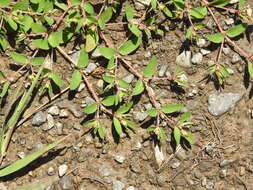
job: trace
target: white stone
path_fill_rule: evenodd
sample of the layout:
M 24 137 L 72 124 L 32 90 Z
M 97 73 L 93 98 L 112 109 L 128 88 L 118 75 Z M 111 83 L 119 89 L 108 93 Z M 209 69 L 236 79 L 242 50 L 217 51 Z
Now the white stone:
M 197 40 L 197 46 L 201 48 L 205 46 L 206 44 L 206 40 L 203 38 L 201 38 Z
M 197 64 L 201 64 L 203 59 L 203 55 L 200 53 L 195 53 L 197 54 L 193 55 L 192 60 L 191 58 L 192 63 Z
M 201 55 L 206 55 L 211 53 L 211 51 L 206 49 L 202 49 L 204 48 L 200 49 L 200 52 L 203 54 Z
M 59 110 L 58 106 L 54 106 L 56 105 L 52 106 L 48 109 L 48 113 L 52 115 L 52 116 L 56 116 L 59 115 L 60 110 Z
M 51 114 L 47 114 L 47 122 L 48 128 L 47 129 L 49 130 L 54 127 L 54 123 L 55 124 L 53 116 Z
M 58 172 L 60 178 L 61 177 L 65 175 L 68 169 L 68 166 L 66 164 L 62 164 L 64 165 L 60 165 L 58 168 Z
M 192 67 L 191 60 L 191 52 L 189 51 L 183 51 L 182 53 L 177 56 L 176 60 L 176 64 L 178 64 L 180 66 L 187 68 Z

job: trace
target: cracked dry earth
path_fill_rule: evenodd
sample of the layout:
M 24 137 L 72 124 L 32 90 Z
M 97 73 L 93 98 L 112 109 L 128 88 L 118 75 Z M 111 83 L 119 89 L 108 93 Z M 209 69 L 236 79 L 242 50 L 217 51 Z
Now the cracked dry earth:
M 95 138 L 82 126 L 85 116 L 82 110 L 84 106 L 94 101 L 90 95 L 85 85 L 81 84 L 73 99 L 70 94 L 64 94 L 51 104 L 35 114 L 32 118 L 19 127 L 14 133 L 4 165 L 8 164 L 33 152 L 63 136 L 74 132 L 78 134 L 64 142 L 64 146 L 48 153 L 22 170 L 7 178 L 1 179 L 0 190 L 104 190 L 108 189 L 119 190 L 148 190 L 152 189 L 161 190 L 249 190 L 253 189 L 253 103 L 250 97 L 252 90 L 250 84 L 247 86 L 244 81 L 244 62 L 239 55 L 226 45 L 223 51 L 221 59 L 230 69 L 231 77 L 226 81 L 224 89 L 216 90 L 213 83 L 202 79 L 207 75 L 205 68 L 210 62 L 215 60 L 219 48 L 213 48 L 210 43 L 203 39 L 195 44 L 182 45 L 183 32 L 179 30 L 169 30 L 163 38 L 151 41 L 146 48 L 140 47 L 135 54 L 128 56 L 128 58 L 137 70 L 142 71 L 153 54 L 157 57 L 159 65 L 157 76 L 168 76 L 175 70 L 176 64 L 181 65 L 185 72 L 185 80 L 189 81 L 190 87 L 179 92 L 169 86 L 167 82 L 154 81 L 152 85 L 158 101 L 162 104 L 181 103 L 187 106 L 183 111 L 192 111 L 191 119 L 194 124 L 190 129 L 196 139 L 196 143 L 190 147 L 178 147 L 175 151 L 169 128 L 164 124 L 168 138 L 158 146 L 142 127 L 138 127 L 135 133 L 130 133 L 122 138 L 119 143 L 115 143 L 111 133 L 111 123 L 109 119 L 105 121 L 107 137 L 103 144 Z M 130 112 L 135 122 L 140 124 L 148 117 L 146 112 L 151 105 L 147 97 L 143 95 Z M 66 61 L 57 53 L 56 68 L 62 72 L 62 76 L 70 77 L 71 72 Z M 38 106 L 48 101 L 47 97 L 36 98 L 25 114 L 33 113 Z M 1 56 L 0 63 L 6 73 L 12 73 L 11 66 L 12 62 L 4 56 Z M 119 77 L 123 77 L 128 83 L 137 80 L 123 67 L 119 69 Z M 245 36 L 236 41 L 245 50 L 252 51 L 252 45 Z M 101 80 L 90 77 L 90 81 L 98 91 L 101 90 Z M 99 68 L 95 54 L 88 67 L 92 70 Z M 112 30 L 112 37 L 116 42 L 124 39 L 118 33 L 114 35 Z M 1 113 L 4 112 L 5 107 L 1 107 Z M 9 93 L 13 92 L 15 87 L 12 87 Z M 212 22 L 211 19 L 205 22 Z

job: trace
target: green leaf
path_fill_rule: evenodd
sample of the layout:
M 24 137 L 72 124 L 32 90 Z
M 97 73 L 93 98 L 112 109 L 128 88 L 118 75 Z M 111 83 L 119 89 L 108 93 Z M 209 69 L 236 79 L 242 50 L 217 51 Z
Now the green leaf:
M 131 22 L 129 21 L 133 20 L 134 15 L 134 11 L 132 7 L 130 5 L 126 5 L 125 7 L 126 17 L 128 22 Z
M 98 131 L 99 137 L 102 139 L 106 138 L 105 137 L 105 129 L 103 125 L 99 124 Z
M 0 45 L 3 50 L 5 50 L 9 47 L 9 43 L 6 38 L 4 38 L 0 36 Z
M 81 75 L 80 71 L 76 70 L 72 73 L 72 76 L 70 84 L 70 90 L 75 90 L 80 84 L 82 79 L 82 75 Z
M 185 39 L 191 39 L 193 34 L 193 28 L 191 25 L 186 31 L 185 37 L 187 38 Z
M 89 52 L 93 50 L 97 46 L 98 40 L 98 36 L 97 32 L 90 32 L 86 35 L 86 39 L 85 48 L 86 52 Z
M 155 0 L 151 0 L 151 5 L 152 9 L 156 9 L 157 7 L 157 1 Z
M 133 105 L 133 102 L 132 101 L 126 104 L 121 106 L 116 112 L 118 114 L 124 114 L 130 110 Z
M 155 56 L 153 56 L 150 61 L 149 63 L 144 70 L 143 75 L 144 77 L 148 78 L 152 77 L 155 72 L 156 72 L 157 68 L 157 60 Z
M 5 82 L 1 91 L 0 97 L 2 98 L 7 94 L 10 84 L 10 82 Z
M 119 136 L 121 136 L 123 133 L 121 124 L 119 120 L 115 117 L 113 117 L 113 123 L 116 131 Z
M 60 87 L 61 87 L 65 84 L 64 83 L 60 76 L 56 73 L 53 73 L 49 75 L 49 79 L 50 77 L 56 85 Z
M 31 42 L 36 46 L 36 47 L 44 50 L 48 50 L 49 48 L 48 41 L 45 37 L 44 39 L 36 39 Z
M 102 77 L 105 82 L 109 83 L 109 84 L 113 82 L 114 80 L 113 76 L 112 76 L 107 73 L 102 76 Z
M 103 46 L 99 46 L 98 49 L 100 53 L 101 53 L 104 58 L 105 56 L 105 58 L 110 60 L 113 56 L 114 58 L 115 53 L 116 55 L 116 50 L 111 48 L 108 48 Z
M 111 19 L 113 10 L 112 7 L 109 7 L 105 9 L 105 10 L 101 15 L 98 21 L 99 25 L 102 30 L 105 29 L 105 23 L 106 23 Z
M 94 15 L 95 14 L 94 9 L 92 5 L 93 4 L 88 3 L 90 2 L 85 2 L 82 7 L 85 11 L 86 12 L 91 15 Z
M 131 53 L 137 49 L 141 43 L 141 38 L 139 38 L 135 36 L 135 37 L 127 41 L 122 45 L 119 48 L 119 53 L 122 55 L 127 55 Z
M 164 7 L 162 10 L 165 15 L 171 18 L 172 16 L 173 18 L 173 15 L 171 11 L 165 6 Z
M 207 8 L 205 6 L 201 6 L 199 7 L 190 9 L 189 12 L 192 18 L 195 19 L 203 19 L 207 14 Z
M 210 34 L 212 35 L 207 35 L 207 39 L 212 42 L 215 43 L 221 43 L 222 42 L 224 38 L 223 34 L 219 32 L 220 33 Z
M 175 127 L 173 131 L 173 135 L 176 142 L 177 147 L 180 143 L 181 135 L 180 129 L 177 127 Z
M 135 124 L 132 122 L 128 120 L 125 120 L 125 122 L 126 122 L 128 127 L 133 130 L 135 130 L 137 128 Z
M 84 49 L 83 47 L 80 51 L 80 53 L 79 58 L 77 63 L 77 67 L 82 68 L 86 67 L 88 64 L 89 59 L 88 54 Z
M 6 20 L 10 27 L 15 31 L 17 30 L 18 26 L 14 20 L 10 17 L 6 17 L 8 18 Z
M 177 9 L 181 10 L 182 11 L 185 9 L 184 0 L 173 0 L 174 5 L 178 8 Z
M 49 44 L 53 47 L 57 47 L 58 46 L 62 43 L 63 43 L 63 38 L 62 33 L 63 35 L 62 31 L 58 31 L 56 32 L 52 32 L 49 36 L 48 40 Z
M 227 36 L 229 36 L 231 38 L 238 36 L 244 32 L 245 32 L 245 31 L 247 28 L 247 24 L 243 23 L 244 24 L 239 24 L 235 26 L 234 26 L 226 31 Z
M 136 84 L 132 92 L 132 96 L 135 96 L 141 94 L 144 90 L 144 85 L 142 81 L 142 80 L 139 79 Z
M 174 113 L 174 112 L 178 112 L 185 106 L 181 104 L 170 104 L 172 105 L 162 106 L 162 111 L 167 114 Z
M 115 57 L 113 56 L 109 61 L 107 67 L 107 69 L 111 70 L 115 68 L 116 64 L 115 63 Z
M 94 104 L 91 104 L 87 106 L 84 108 L 84 112 L 87 114 L 91 114 L 95 112 L 98 108 L 97 104 L 96 103 L 92 103 Z
M 156 128 L 156 126 L 152 125 L 150 126 L 146 129 L 148 132 L 153 132 Z
M 94 126 L 97 121 L 95 119 L 91 119 L 93 120 L 90 120 L 84 123 L 83 126 L 86 127 L 84 126 L 89 127 L 94 127 Z
M 153 109 L 148 110 L 148 115 L 151 117 L 156 117 L 158 113 L 156 109 L 155 108 L 151 108 Z
M 103 99 L 101 103 L 106 106 L 110 106 L 114 105 L 115 101 L 115 95 L 110 95 L 112 96 L 108 96 Z
M 128 24 L 128 27 L 131 32 L 137 37 L 138 37 L 142 36 L 142 32 L 140 30 L 136 25 L 132 24 Z
M 30 29 L 33 23 L 33 21 L 32 17 L 28 15 L 24 15 L 20 20 L 22 26 L 22 30 L 23 29 L 25 33 Z
M 37 151 L 27 156 L 26 157 L 15 162 L 5 168 L 0 170 L 0 177 L 3 177 L 13 173 L 23 168 L 42 155 L 47 152 L 51 149 L 55 148 L 59 143 L 59 141 L 56 142 L 51 144 L 45 147 L 44 147 Z
M 231 0 L 215 0 L 209 3 L 210 4 L 218 6 L 222 6 L 222 7 L 227 5 Z
M 31 28 L 33 29 L 31 30 L 35 33 L 43 33 L 47 32 L 47 28 L 40 23 L 34 23 Z
M 163 129 L 161 128 L 159 128 L 159 140 L 162 141 L 166 140 L 166 136 Z
M 0 80 L 2 78 L 6 78 L 6 77 L 3 71 L 0 70 Z
M 251 78 L 253 79 L 253 64 L 252 63 L 248 61 L 248 66 L 247 64 L 248 68 L 248 71 Z
M 0 8 L 4 8 L 8 6 L 10 5 L 8 4 L 10 4 L 12 0 L 1 0 L 0 3 Z
M 123 88 L 128 89 L 130 86 L 130 84 L 121 79 L 117 81 L 119 82 L 118 83 L 121 88 Z
M 15 52 L 11 52 L 10 55 L 11 58 L 15 61 L 19 63 L 28 63 L 29 60 L 28 57 L 22 54 Z
M 180 123 L 182 123 L 189 120 L 191 115 L 191 112 L 185 112 L 180 118 L 178 121 Z
M 195 142 L 195 140 L 193 136 L 189 135 L 188 136 L 184 136 L 184 137 L 190 144 L 194 144 Z

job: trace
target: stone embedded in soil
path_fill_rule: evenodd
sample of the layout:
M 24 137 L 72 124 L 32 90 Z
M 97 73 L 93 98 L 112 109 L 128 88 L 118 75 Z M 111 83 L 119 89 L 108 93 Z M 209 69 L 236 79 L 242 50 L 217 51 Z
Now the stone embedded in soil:
M 53 128 L 55 123 L 54 120 L 53 116 L 51 114 L 47 114 L 47 130 L 49 130 Z
M 72 60 L 75 64 L 76 66 L 79 59 L 80 53 L 80 51 L 78 51 L 74 53 L 70 55 L 70 56 Z
M 159 78 L 160 77 L 163 77 L 165 74 L 168 68 L 168 65 L 166 64 L 162 64 L 158 73 Z
M 67 109 L 77 118 L 79 118 L 83 117 L 84 114 L 80 106 L 72 102 L 65 99 L 57 103 L 57 106 L 62 109 L 62 108 L 66 108 Z
M 38 111 L 40 112 L 37 112 L 34 116 L 32 120 L 32 125 L 37 126 L 39 126 L 46 122 L 46 118 L 47 120 L 45 113 L 41 112 L 43 111 Z
M 219 167 L 224 167 L 229 165 L 233 163 L 235 161 L 233 160 L 223 160 L 219 165 L 221 166 Z
M 85 90 L 85 84 L 82 82 L 81 82 L 77 90 L 79 92 L 81 92 L 84 88 Z
M 213 94 L 209 95 L 208 100 L 208 110 L 210 113 L 211 114 L 215 116 L 218 116 L 223 114 L 230 110 L 233 106 L 234 107 L 237 102 L 242 98 L 243 94 L 244 93 L 222 93 L 220 94 Z
M 62 109 L 61 111 L 60 109 L 59 117 L 62 118 L 68 118 L 69 114 L 67 110 L 66 109 Z
M 239 0 L 232 0 L 228 3 L 230 4 L 234 4 L 239 2 Z
M 2 183 L 0 183 L 0 190 L 8 190 L 6 186 Z
M 229 55 L 231 52 L 231 48 L 229 47 L 223 47 L 223 52 L 225 55 Z
M 126 190 L 135 190 L 137 189 L 133 186 L 129 186 Z
M 214 183 L 210 181 L 208 183 L 207 181 L 206 188 L 208 190 L 210 190 L 214 188 Z
M 179 167 L 181 163 L 179 162 L 175 162 L 171 164 L 171 168 L 174 169 L 178 168 Z
M 112 190 L 123 190 L 125 188 L 125 184 L 120 181 L 116 180 L 115 179 L 112 183 Z
M 113 175 L 115 172 L 113 169 L 106 167 L 100 167 L 98 171 L 99 172 L 101 176 L 106 177 Z
M 65 164 L 63 164 L 58 167 L 58 171 L 59 177 L 61 177 L 65 175 L 68 169 L 68 166 Z
M 26 157 L 26 154 L 23 152 L 18 152 L 17 154 L 20 159 L 22 159 Z
M 199 38 L 201 39 L 198 39 L 196 43 L 197 43 L 197 46 L 201 48 L 205 46 L 206 44 L 206 40 L 203 38 Z
M 96 69 L 97 67 L 98 66 L 94 63 L 89 63 L 86 69 L 87 72 L 90 73 Z
M 97 58 L 101 56 L 102 55 L 97 47 L 92 53 L 91 55 L 93 58 Z
M 200 49 L 200 51 L 202 54 L 203 55 L 207 55 L 211 53 L 211 51 L 206 49 L 202 49 L 204 48 Z
M 125 158 L 124 156 L 116 155 L 118 156 L 114 156 L 116 157 L 114 158 L 116 162 L 117 162 L 121 164 L 124 162 Z
M 223 178 L 227 176 L 227 170 L 226 169 L 222 169 L 221 171 L 220 169 L 219 175 L 222 179 Z
M 70 190 L 74 189 L 74 185 L 72 176 L 65 176 L 59 181 L 59 185 L 60 185 L 62 190 Z
M 151 55 L 150 51 L 148 51 L 144 53 L 144 57 L 148 58 L 152 56 Z
M 240 61 L 241 61 L 241 59 L 240 55 L 236 54 L 235 53 L 232 57 L 231 63 L 234 64 Z
M 53 176 L 55 173 L 55 169 L 53 167 L 49 167 L 47 170 L 47 174 L 50 176 Z
M 62 135 L 63 133 L 63 124 L 59 122 L 58 121 L 55 125 L 56 133 L 58 135 Z
M 128 83 L 130 84 L 133 80 L 134 79 L 134 75 L 132 74 L 128 74 L 128 75 L 122 78 L 122 80 L 123 80 Z
M 95 100 L 92 98 L 88 96 L 85 98 L 86 107 L 87 106 L 92 104 L 95 103 Z
M 48 113 L 52 115 L 52 116 L 56 116 L 59 115 L 60 110 L 59 110 L 58 106 L 54 105 L 55 106 L 52 106 L 48 109 Z
M 148 114 L 145 112 L 133 112 L 133 118 L 136 122 L 140 122 L 144 120 L 148 117 Z
M 201 64 L 203 59 L 203 55 L 201 53 L 198 53 L 194 54 L 191 60 L 193 64 Z
M 178 64 L 180 66 L 187 68 L 192 67 L 191 60 L 191 52 L 189 51 L 183 51 L 182 53 L 177 56 L 176 60 L 176 64 Z
M 234 19 L 233 18 L 229 18 L 225 20 L 225 22 L 227 25 L 231 25 L 234 24 Z

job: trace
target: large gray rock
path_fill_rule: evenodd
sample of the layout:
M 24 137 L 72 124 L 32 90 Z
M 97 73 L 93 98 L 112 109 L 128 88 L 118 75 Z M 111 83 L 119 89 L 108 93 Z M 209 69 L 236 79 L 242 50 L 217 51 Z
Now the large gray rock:
M 242 98 L 243 94 L 244 93 L 222 93 L 220 94 L 213 94 L 209 95 L 208 100 L 209 105 L 208 106 L 208 110 L 212 115 L 217 116 L 221 115 L 227 112 L 230 108 L 234 107 L 237 102 Z

